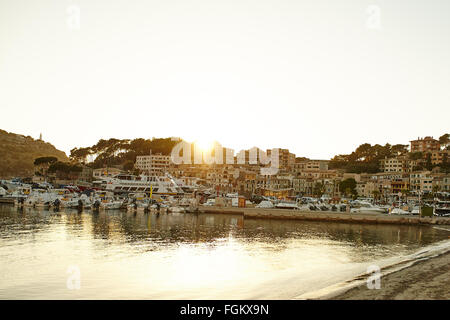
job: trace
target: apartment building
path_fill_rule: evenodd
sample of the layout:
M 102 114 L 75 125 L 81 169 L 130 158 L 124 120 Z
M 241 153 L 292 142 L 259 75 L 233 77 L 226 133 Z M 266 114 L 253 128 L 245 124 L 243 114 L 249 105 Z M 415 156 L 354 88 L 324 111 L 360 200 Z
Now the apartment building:
M 289 149 L 285 149 L 277 148 L 279 155 L 279 168 L 288 170 L 292 169 L 295 163 L 295 154 L 289 152 Z M 272 149 L 267 149 L 267 156 L 271 157 L 272 153 Z
M 443 163 L 444 162 L 450 162 L 450 150 L 442 150 L 438 151 L 435 151 L 431 152 L 431 161 L 433 165 L 438 165 Z
M 381 195 L 380 186 L 380 184 L 374 181 L 359 181 L 356 186 L 356 190 L 359 196 L 366 197 L 373 197 L 374 195 L 374 191 L 379 191 Z
M 152 155 L 138 156 L 136 158 L 135 167 L 141 170 L 150 175 L 161 175 L 167 172 L 169 168 L 170 162 L 170 156 L 166 156 L 161 154 L 150 154 Z
M 399 157 L 387 158 L 380 160 L 380 167 L 382 171 L 387 173 L 392 172 L 406 173 L 411 171 L 410 162 L 407 156 L 397 156 Z
M 329 162 L 328 160 L 300 160 L 302 161 L 298 161 L 293 164 L 293 168 L 295 172 L 298 172 L 306 170 L 324 171 L 328 170 L 328 166 Z
M 447 175 L 442 178 L 442 184 L 441 191 L 448 192 L 450 192 L 450 175 Z
M 428 136 L 424 138 L 419 138 L 415 140 L 410 141 L 411 145 L 411 152 L 422 152 L 426 153 L 428 152 L 439 151 L 440 149 L 440 145 L 439 141 L 435 139 L 431 136 L 432 137 Z
M 103 176 L 110 177 L 114 176 L 123 172 L 120 169 L 112 167 L 109 168 L 102 168 L 94 169 L 92 172 L 93 178 L 96 179 L 103 177 Z
M 417 192 L 417 191 L 426 192 L 431 192 L 432 190 L 433 182 L 433 178 L 430 171 L 422 171 L 418 172 L 414 172 L 410 174 L 410 190 Z

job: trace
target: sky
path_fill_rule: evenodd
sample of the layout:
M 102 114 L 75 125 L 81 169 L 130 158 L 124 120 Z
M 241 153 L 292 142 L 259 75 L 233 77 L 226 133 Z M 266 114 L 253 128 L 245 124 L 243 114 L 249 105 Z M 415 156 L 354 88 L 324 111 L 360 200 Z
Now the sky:
M 408 144 L 410 140 L 425 136 L 437 137 L 450 131 L 450 0 L 314 0 L 145 0 L 50 0 L 0 0 L 0 129 L 37 138 L 41 132 L 44 139 L 67 153 L 73 148 L 91 146 L 100 139 L 121 138 L 181 137 L 188 141 L 218 141 L 224 146 L 238 151 L 256 146 L 262 148 L 287 148 L 298 156 L 327 160 L 337 154 L 351 153 L 361 143 Z

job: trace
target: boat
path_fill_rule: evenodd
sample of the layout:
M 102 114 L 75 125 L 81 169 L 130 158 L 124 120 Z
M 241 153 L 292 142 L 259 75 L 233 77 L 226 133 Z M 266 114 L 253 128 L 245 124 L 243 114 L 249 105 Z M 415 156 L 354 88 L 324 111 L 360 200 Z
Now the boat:
M 402 209 L 400 208 L 393 208 L 390 210 L 390 214 L 405 215 L 410 214 L 410 212 Z
M 268 200 L 265 200 L 261 201 L 257 206 L 256 204 L 256 208 L 274 208 L 274 206 L 272 202 Z
M 277 203 L 275 206 L 275 208 L 282 209 L 298 209 L 298 207 L 296 203 L 294 202 L 289 202 L 284 201 Z
M 355 213 L 385 213 L 385 210 L 368 202 L 363 201 L 359 201 L 356 203 L 357 207 L 355 208 L 351 208 L 350 212 Z
M 153 176 L 139 175 L 139 176 L 128 174 L 119 174 L 112 177 L 104 177 L 105 190 L 117 193 L 134 193 L 138 192 L 151 193 L 154 195 L 183 195 L 184 191 L 168 173 L 163 176 Z

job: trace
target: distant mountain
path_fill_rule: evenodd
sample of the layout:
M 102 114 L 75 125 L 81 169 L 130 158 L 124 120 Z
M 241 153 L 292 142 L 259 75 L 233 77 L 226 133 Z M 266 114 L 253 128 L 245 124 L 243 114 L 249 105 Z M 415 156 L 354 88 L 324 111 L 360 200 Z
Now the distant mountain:
M 67 156 L 64 152 L 57 149 L 51 144 L 40 140 L 36 140 L 29 136 L 25 136 L 8 132 L 0 129 L 0 178 L 6 179 L 14 177 L 26 177 L 34 175 L 34 159 L 39 157 L 48 156 L 53 156 L 57 158 L 61 161 L 67 161 L 69 160 Z

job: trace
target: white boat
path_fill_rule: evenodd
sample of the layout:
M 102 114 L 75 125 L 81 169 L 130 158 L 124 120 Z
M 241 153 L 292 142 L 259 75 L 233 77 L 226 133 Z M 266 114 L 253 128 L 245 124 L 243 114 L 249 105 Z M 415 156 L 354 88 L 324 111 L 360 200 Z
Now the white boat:
M 414 206 L 411 211 L 411 214 L 415 215 L 419 215 L 420 213 L 420 207 L 418 206 Z
M 142 175 L 138 176 L 127 174 L 121 174 L 111 177 L 104 177 L 105 183 L 106 181 L 105 189 L 112 192 L 117 193 L 143 192 L 148 193 L 152 192 L 153 195 L 180 195 L 185 194 L 183 190 L 175 181 L 171 176 L 167 174 L 163 176 L 150 176 Z
M 368 202 L 360 201 L 356 204 L 360 207 L 354 208 L 352 208 L 351 211 L 353 213 L 383 213 L 386 211 L 385 210 L 377 206 L 375 206 Z
M 274 206 L 272 202 L 267 200 L 265 200 L 261 201 L 257 206 L 256 204 L 256 208 L 273 208 Z
M 103 199 L 100 204 L 100 209 L 109 210 L 114 210 L 119 209 L 122 207 L 123 203 L 124 202 L 112 199 Z
M 390 214 L 404 215 L 409 214 L 411 213 L 409 212 L 399 208 L 393 208 L 390 210 Z
M 280 202 L 274 206 L 276 207 L 274 208 L 285 209 L 298 209 L 298 207 L 296 203 L 294 202 L 286 202 L 282 201 L 284 202 Z

